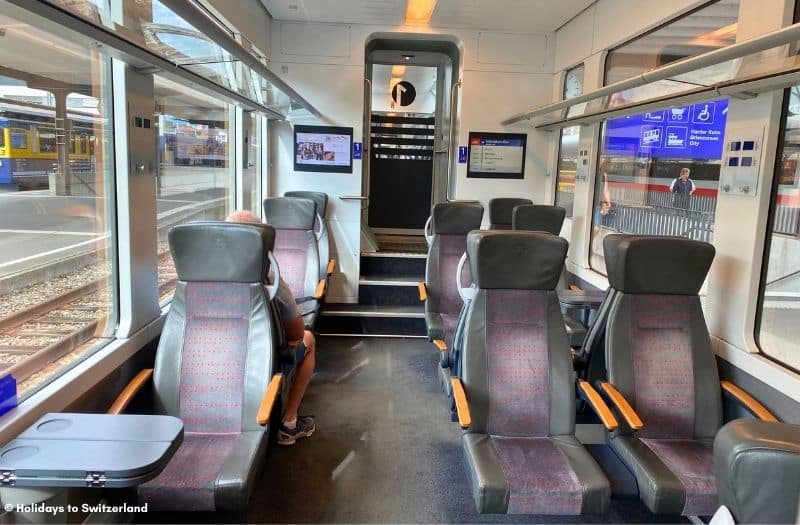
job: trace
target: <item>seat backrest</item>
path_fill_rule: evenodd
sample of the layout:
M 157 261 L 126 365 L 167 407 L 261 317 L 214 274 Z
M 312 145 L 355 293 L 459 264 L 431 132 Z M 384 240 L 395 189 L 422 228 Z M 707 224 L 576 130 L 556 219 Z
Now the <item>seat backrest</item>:
M 555 235 L 559 235 L 566 215 L 566 210 L 561 207 L 549 205 L 539 205 L 528 204 L 515 206 L 512 211 L 512 229 L 517 230 L 546 232 Z
M 512 221 L 513 209 L 517 206 L 521 205 L 532 204 L 531 199 L 519 198 L 494 198 L 489 201 L 490 228 L 495 229 L 512 229 Z
M 314 226 L 314 231 L 317 236 L 318 242 L 317 241 L 320 265 L 320 271 L 319 278 L 326 278 L 327 274 L 327 267 L 330 256 L 330 240 L 326 220 L 328 201 L 328 195 L 322 192 L 306 191 L 289 191 L 284 194 L 285 197 L 303 198 L 315 201 L 317 214 Z
M 721 392 L 716 362 L 698 294 L 714 258 L 715 250 L 711 244 L 675 237 L 658 237 L 609 235 L 603 241 L 609 284 L 616 292 L 608 314 L 605 349 L 608 379 L 631 403 L 646 425 L 637 435 L 649 438 L 696 439 L 713 438 L 722 423 Z M 620 433 L 632 432 L 620 420 Z
M 186 432 L 229 433 L 261 429 L 255 421 L 261 399 L 277 362 L 277 329 L 270 314 L 270 300 L 264 286 L 269 266 L 268 253 L 274 243 L 274 229 L 265 225 L 213 222 L 197 222 L 175 226 L 169 233 L 169 241 L 178 277 L 178 283 L 160 339 L 155 362 L 154 387 L 156 404 L 164 413 L 182 418 Z
M 432 210 L 432 238 L 429 246 L 426 267 L 426 284 L 428 292 L 428 298 L 425 305 L 426 311 L 457 316 L 463 303 L 458 293 L 456 273 L 459 261 L 466 250 L 466 237 L 469 232 L 480 228 L 483 214 L 483 206 L 479 203 L 463 203 L 452 202 L 436 204 Z M 468 287 L 472 283 L 468 268 L 465 268 L 460 277 L 463 286 Z
M 266 222 L 275 229 L 276 235 L 274 253 L 280 267 L 281 276 L 297 299 L 313 297 L 320 274 L 317 240 L 314 231 L 314 225 L 317 215 L 315 202 L 311 199 L 288 197 L 272 197 L 264 200 L 263 204 Z
M 467 255 L 477 289 L 466 314 L 462 361 L 462 380 L 466 390 L 472 421 L 469 432 L 504 436 L 537 437 L 573 434 L 575 417 L 574 375 L 571 354 L 555 288 L 566 256 L 568 242 L 560 237 L 541 232 L 473 231 L 467 237 Z

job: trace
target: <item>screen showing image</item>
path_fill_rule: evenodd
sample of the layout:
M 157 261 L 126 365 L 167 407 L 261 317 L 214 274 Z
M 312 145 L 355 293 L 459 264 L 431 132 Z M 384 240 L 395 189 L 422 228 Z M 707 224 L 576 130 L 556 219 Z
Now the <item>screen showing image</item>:
M 524 169 L 527 134 L 488 133 L 470 132 L 469 137 L 468 172 L 467 177 L 472 178 L 493 178 L 520 179 L 524 178 Z
M 295 160 L 294 165 L 296 171 L 310 171 L 329 172 L 352 173 L 352 128 L 338 127 L 306 126 L 297 125 L 294 129 Z

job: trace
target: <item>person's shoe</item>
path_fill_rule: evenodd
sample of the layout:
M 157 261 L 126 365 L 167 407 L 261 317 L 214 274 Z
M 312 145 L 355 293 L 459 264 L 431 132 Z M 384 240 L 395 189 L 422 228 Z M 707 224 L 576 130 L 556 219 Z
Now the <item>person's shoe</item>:
M 311 436 L 315 430 L 315 422 L 313 416 L 298 416 L 296 425 L 294 429 L 289 429 L 281 422 L 278 432 L 278 445 L 293 445 L 299 439 Z

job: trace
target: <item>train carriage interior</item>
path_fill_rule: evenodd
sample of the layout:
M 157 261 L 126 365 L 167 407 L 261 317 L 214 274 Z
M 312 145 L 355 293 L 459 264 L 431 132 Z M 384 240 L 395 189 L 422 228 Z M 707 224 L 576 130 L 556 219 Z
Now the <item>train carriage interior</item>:
M 800 139 L 800 1 L 792 0 L 203 0 L 0 0 L 0 523 L 800 523 Z

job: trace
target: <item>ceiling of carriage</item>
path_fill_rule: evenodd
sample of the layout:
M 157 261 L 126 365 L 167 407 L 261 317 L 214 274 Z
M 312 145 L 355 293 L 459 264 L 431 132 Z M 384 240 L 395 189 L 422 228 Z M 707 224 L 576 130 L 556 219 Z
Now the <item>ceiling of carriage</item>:
M 278 20 L 379 25 L 404 25 L 409 4 L 419 4 L 421 9 L 433 7 L 428 25 L 435 28 L 445 28 L 493 31 L 542 32 L 554 31 L 592 4 L 594 0 L 441 0 L 435 2 L 427 0 L 261 0 L 272 16 Z

